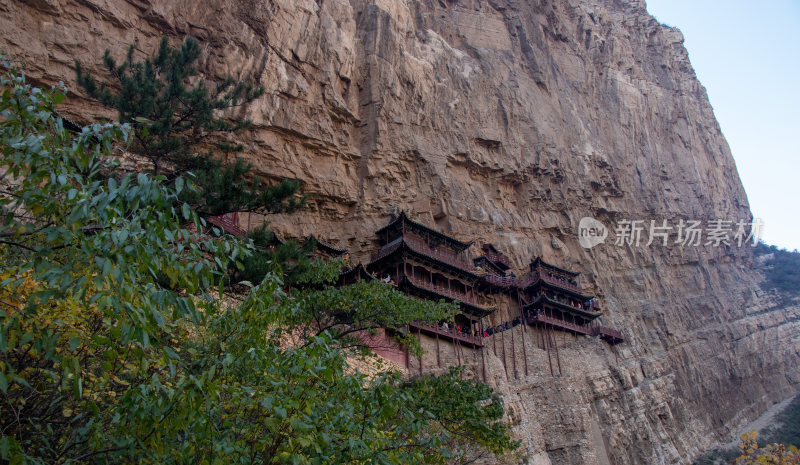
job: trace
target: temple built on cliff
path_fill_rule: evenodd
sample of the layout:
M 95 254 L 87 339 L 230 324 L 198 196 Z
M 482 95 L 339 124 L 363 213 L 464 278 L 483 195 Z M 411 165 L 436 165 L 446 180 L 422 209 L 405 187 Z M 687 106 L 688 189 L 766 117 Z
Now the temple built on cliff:
M 602 315 L 597 299 L 583 293 L 578 282 L 579 273 L 560 268 L 537 257 L 531 260 L 528 274 L 518 277 L 510 273 L 511 261 L 492 244 L 482 244 L 480 255 L 470 261 L 467 253 L 473 243 L 459 240 L 412 219 L 402 211 L 376 232 L 380 246 L 365 267 L 360 264 L 344 272 L 342 284 L 368 276 L 391 284 L 404 293 L 421 299 L 442 300 L 459 303 L 460 311 L 452 321 L 443 321 L 436 324 L 411 323 L 407 330 L 418 335 L 431 360 L 411 361 L 408 354 L 383 350 L 378 353 L 405 365 L 408 369 L 424 371 L 425 362 L 437 366 L 466 363 L 469 355 L 485 364 L 482 350 L 489 346 L 506 363 L 506 337 L 510 338 L 510 352 L 521 352 L 522 367 L 511 367 L 515 371 L 528 372 L 527 345 L 532 344 L 546 350 L 551 374 L 561 373 L 561 365 L 558 356 L 558 339 L 585 337 L 598 337 L 613 346 L 624 341 L 620 332 L 597 323 Z M 510 358 L 515 366 L 519 354 L 511 353 Z M 498 337 L 503 350 L 498 352 Z
M 426 366 L 438 368 L 480 360 L 484 378 L 486 374 L 484 349 L 490 350 L 502 360 L 506 373 L 527 375 L 529 370 L 528 349 L 533 346 L 544 350 L 551 375 L 561 374 L 562 369 L 558 352 L 559 345 L 583 337 L 597 337 L 613 346 L 625 341 L 622 334 L 613 328 L 599 324 L 602 314 L 597 299 L 583 293 L 579 283 L 579 273 L 561 268 L 538 257 L 533 258 L 525 275 L 518 277 L 511 271 L 511 260 L 492 244 L 482 244 L 479 256 L 469 259 L 468 252 L 474 242 L 465 242 L 423 224 L 401 212 L 375 233 L 380 247 L 365 266 L 360 263 L 345 270 L 339 276 L 338 285 L 349 285 L 362 280 L 379 280 L 395 287 L 402 292 L 416 298 L 457 303 L 461 311 L 451 320 L 429 324 L 413 322 L 406 328 L 386 328 L 368 342 L 380 356 L 404 365 L 411 371 L 425 372 Z M 427 354 L 415 360 L 394 341 L 391 335 L 393 331 L 409 331 L 417 336 Z M 325 259 L 342 256 L 347 251 L 310 236 L 306 240 L 316 242 L 312 256 Z M 214 224 L 233 234 L 242 235 L 235 217 L 220 217 Z

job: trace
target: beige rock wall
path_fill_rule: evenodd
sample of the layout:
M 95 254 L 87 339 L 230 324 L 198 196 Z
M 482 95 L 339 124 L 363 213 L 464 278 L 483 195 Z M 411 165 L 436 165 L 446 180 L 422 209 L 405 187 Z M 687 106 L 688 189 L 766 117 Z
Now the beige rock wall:
M 575 233 L 579 219 L 590 214 L 608 226 L 621 219 L 750 219 L 749 207 L 732 158 L 701 84 L 694 75 L 679 31 L 657 24 L 640 1 L 612 0 L 260 0 L 161 0 L 10 0 L 0 4 L 0 49 L 25 60 L 29 77 L 43 84 L 63 80 L 74 89 L 73 58 L 93 67 L 106 47 L 120 57 L 132 42 L 142 54 L 154 49 L 162 33 L 178 44 L 187 33 L 196 36 L 204 46 L 203 67 L 211 78 L 227 75 L 256 80 L 268 88 L 265 97 L 237 112 L 256 124 L 243 142 L 258 174 L 270 179 L 299 177 L 310 197 L 310 209 L 291 218 L 271 218 L 273 226 L 283 233 L 301 236 L 311 233 L 351 250 L 353 257 L 365 261 L 377 245 L 371 234 L 398 208 L 413 211 L 424 222 L 463 238 L 492 241 L 510 256 L 519 272 L 534 253 L 584 274 L 581 282 L 602 299 L 606 322 L 622 330 L 627 342 L 616 353 L 596 339 L 569 340 L 560 350 L 562 377 L 550 377 L 546 353 L 530 342 L 528 376 L 508 373 L 494 352 L 485 353 L 490 380 L 506 395 L 511 417 L 533 464 L 686 464 L 700 449 L 798 389 L 799 307 L 779 308 L 759 287 L 749 251 L 731 247 L 580 247 Z M 66 114 L 83 122 L 114 115 L 77 94 L 68 98 Z

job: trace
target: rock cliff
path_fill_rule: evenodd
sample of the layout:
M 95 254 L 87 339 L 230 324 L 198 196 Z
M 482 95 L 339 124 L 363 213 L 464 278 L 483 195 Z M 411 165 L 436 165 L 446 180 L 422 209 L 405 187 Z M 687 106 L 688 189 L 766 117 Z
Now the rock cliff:
M 748 204 L 732 158 L 703 88 L 694 74 L 679 31 L 659 24 L 637 0 L 163 0 L 10 0 L 0 4 L 0 50 L 27 61 L 25 68 L 31 79 L 46 84 L 62 80 L 74 89 L 73 59 L 95 67 L 106 47 L 120 57 L 132 42 L 143 55 L 155 49 L 162 34 L 178 43 L 188 34 L 199 39 L 204 49 L 202 66 L 210 78 L 230 75 L 261 82 L 268 94 L 237 112 L 255 123 L 245 138 L 246 156 L 267 179 L 298 178 L 311 199 L 308 210 L 291 218 L 269 218 L 272 225 L 284 234 L 304 236 L 310 233 L 350 250 L 355 259 L 366 260 L 376 244 L 372 235 L 398 209 L 410 210 L 424 222 L 462 238 L 494 242 L 522 270 L 534 254 L 582 273 L 582 284 L 602 300 L 606 322 L 622 330 L 627 341 L 614 351 L 594 338 L 567 342 L 560 349 L 563 376 L 550 376 L 545 355 L 530 345 L 530 374 L 507 373 L 493 352 L 487 355 L 492 382 L 505 394 L 510 416 L 532 464 L 684 464 L 713 441 L 726 440 L 731 428 L 757 416 L 773 403 L 797 392 L 800 375 L 800 307 L 779 305 L 761 289 L 750 249 L 734 246 L 615 246 L 613 240 L 588 250 L 578 244 L 577 227 L 581 217 L 592 216 L 611 228 L 621 219 L 661 220 L 751 220 Z M 112 115 L 77 92 L 67 100 L 67 114 L 82 123 Z

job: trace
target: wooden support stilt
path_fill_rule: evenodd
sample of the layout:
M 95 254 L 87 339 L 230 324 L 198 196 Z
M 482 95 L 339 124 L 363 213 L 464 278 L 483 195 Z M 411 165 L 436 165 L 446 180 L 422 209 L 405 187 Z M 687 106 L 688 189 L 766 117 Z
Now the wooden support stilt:
M 541 342 L 541 349 L 544 350 L 546 349 L 544 335 L 544 331 L 543 327 L 541 323 L 537 322 L 537 330 L 538 338 Z
M 551 372 L 551 376 L 554 376 L 554 374 L 550 352 L 549 328 L 549 327 L 545 325 L 544 324 L 544 329 L 546 336 L 547 334 L 546 341 L 546 347 L 550 371 Z
M 482 370 L 483 378 L 483 382 L 487 382 L 486 370 L 485 355 L 484 353 L 485 345 L 486 344 L 482 345 L 480 349 L 481 355 Z M 484 330 L 483 328 L 483 324 L 482 319 L 480 323 L 481 331 L 481 337 L 483 337 Z
M 517 379 L 517 374 L 518 374 L 516 361 L 515 350 L 515 338 L 514 336 L 515 328 L 513 325 L 513 320 L 512 323 L 510 330 L 511 332 L 512 354 L 513 374 L 515 379 Z
M 473 363 L 477 363 L 478 358 L 477 351 L 478 347 L 473 345 L 472 349 L 473 355 Z M 475 330 L 475 331 L 477 339 L 482 342 L 482 333 L 478 333 L 478 329 Z
M 497 356 L 496 341 L 495 334 L 497 334 L 493 332 L 492 336 L 491 334 L 492 339 L 493 349 L 494 355 Z
M 505 372 L 507 380 L 508 378 L 508 374 L 506 360 L 506 353 L 504 341 L 504 331 L 501 331 L 501 336 L 502 354 L 502 358 L 504 370 Z
M 525 367 L 524 371 L 526 378 L 528 375 L 528 366 L 525 334 L 528 330 L 526 320 L 524 316 L 522 316 L 522 330 L 521 335 L 522 339 L 523 359 Z
M 563 375 L 562 374 L 562 371 L 560 362 L 560 358 L 558 348 L 557 341 L 555 344 L 555 352 L 558 368 L 559 372 L 559 376 Z

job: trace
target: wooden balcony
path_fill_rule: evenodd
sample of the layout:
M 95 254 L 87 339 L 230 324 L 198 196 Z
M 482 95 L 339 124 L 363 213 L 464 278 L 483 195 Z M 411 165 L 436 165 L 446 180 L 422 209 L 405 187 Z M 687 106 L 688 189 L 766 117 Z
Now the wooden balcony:
M 474 273 L 478 270 L 475 267 L 465 262 L 455 254 L 429 247 L 425 242 L 411 236 L 406 235 L 401 238 L 415 251 L 431 257 L 458 268 Z
M 621 332 L 612 328 L 603 326 L 597 326 L 592 329 L 592 336 L 598 336 L 602 339 L 607 341 L 610 344 L 617 344 L 625 341 Z
M 549 307 L 577 315 L 583 318 L 592 320 L 602 315 L 601 313 L 592 311 L 592 306 L 588 310 L 580 306 L 576 306 L 564 301 L 561 299 L 555 300 L 544 295 L 539 295 L 529 302 L 523 300 L 523 308 L 529 310 L 534 311 L 543 309 L 545 304 L 549 306 Z
M 510 289 L 518 286 L 518 282 L 517 278 L 509 276 L 500 276 L 489 274 L 483 276 L 483 278 L 488 284 L 504 289 Z
M 541 313 L 537 314 L 532 314 L 526 317 L 527 324 L 540 323 L 559 329 L 578 334 L 588 335 L 592 335 L 592 329 L 587 326 L 575 324 L 559 319 L 547 316 Z
M 473 347 L 483 347 L 483 342 L 480 337 L 474 336 L 460 332 L 453 328 L 444 329 L 443 327 L 435 324 L 425 324 L 413 322 L 408 326 L 424 333 L 446 339 L 451 341 L 458 342 Z
M 421 279 L 417 279 L 407 275 L 401 275 L 397 280 L 401 290 L 409 291 L 413 294 L 418 295 L 423 292 L 422 298 L 429 299 L 433 296 L 433 299 L 443 298 L 446 300 L 458 301 L 463 311 L 468 314 L 479 317 L 483 317 L 495 311 L 496 307 L 488 307 L 480 304 L 476 298 L 472 297 L 465 293 L 450 289 L 446 287 L 433 284 L 427 281 Z
M 573 291 L 581 295 L 582 291 L 580 287 L 571 283 L 567 281 L 544 275 L 539 276 L 543 281 L 555 286 L 563 289 Z
M 398 238 L 385 245 L 371 258 L 371 262 L 376 261 L 390 254 L 396 250 L 404 243 L 413 251 L 417 253 L 428 257 L 464 271 L 474 274 L 477 270 L 475 267 L 460 259 L 457 255 L 440 250 L 431 248 L 423 241 L 407 235 Z
M 571 283 L 565 280 L 552 277 L 538 273 L 533 273 L 519 280 L 519 287 L 523 289 L 527 288 L 534 284 L 540 280 L 553 286 L 582 295 L 582 289 L 578 286 Z
M 456 300 L 478 306 L 483 306 L 474 297 L 462 292 L 460 292 L 451 288 L 449 289 L 445 286 L 437 285 L 421 279 L 406 275 L 405 277 L 415 286 L 424 289 L 450 299 Z
M 484 250 L 484 254 L 488 259 L 496 264 L 502 265 L 505 269 L 509 269 L 511 267 L 510 260 L 503 254 L 499 252 L 494 252 L 490 250 Z

